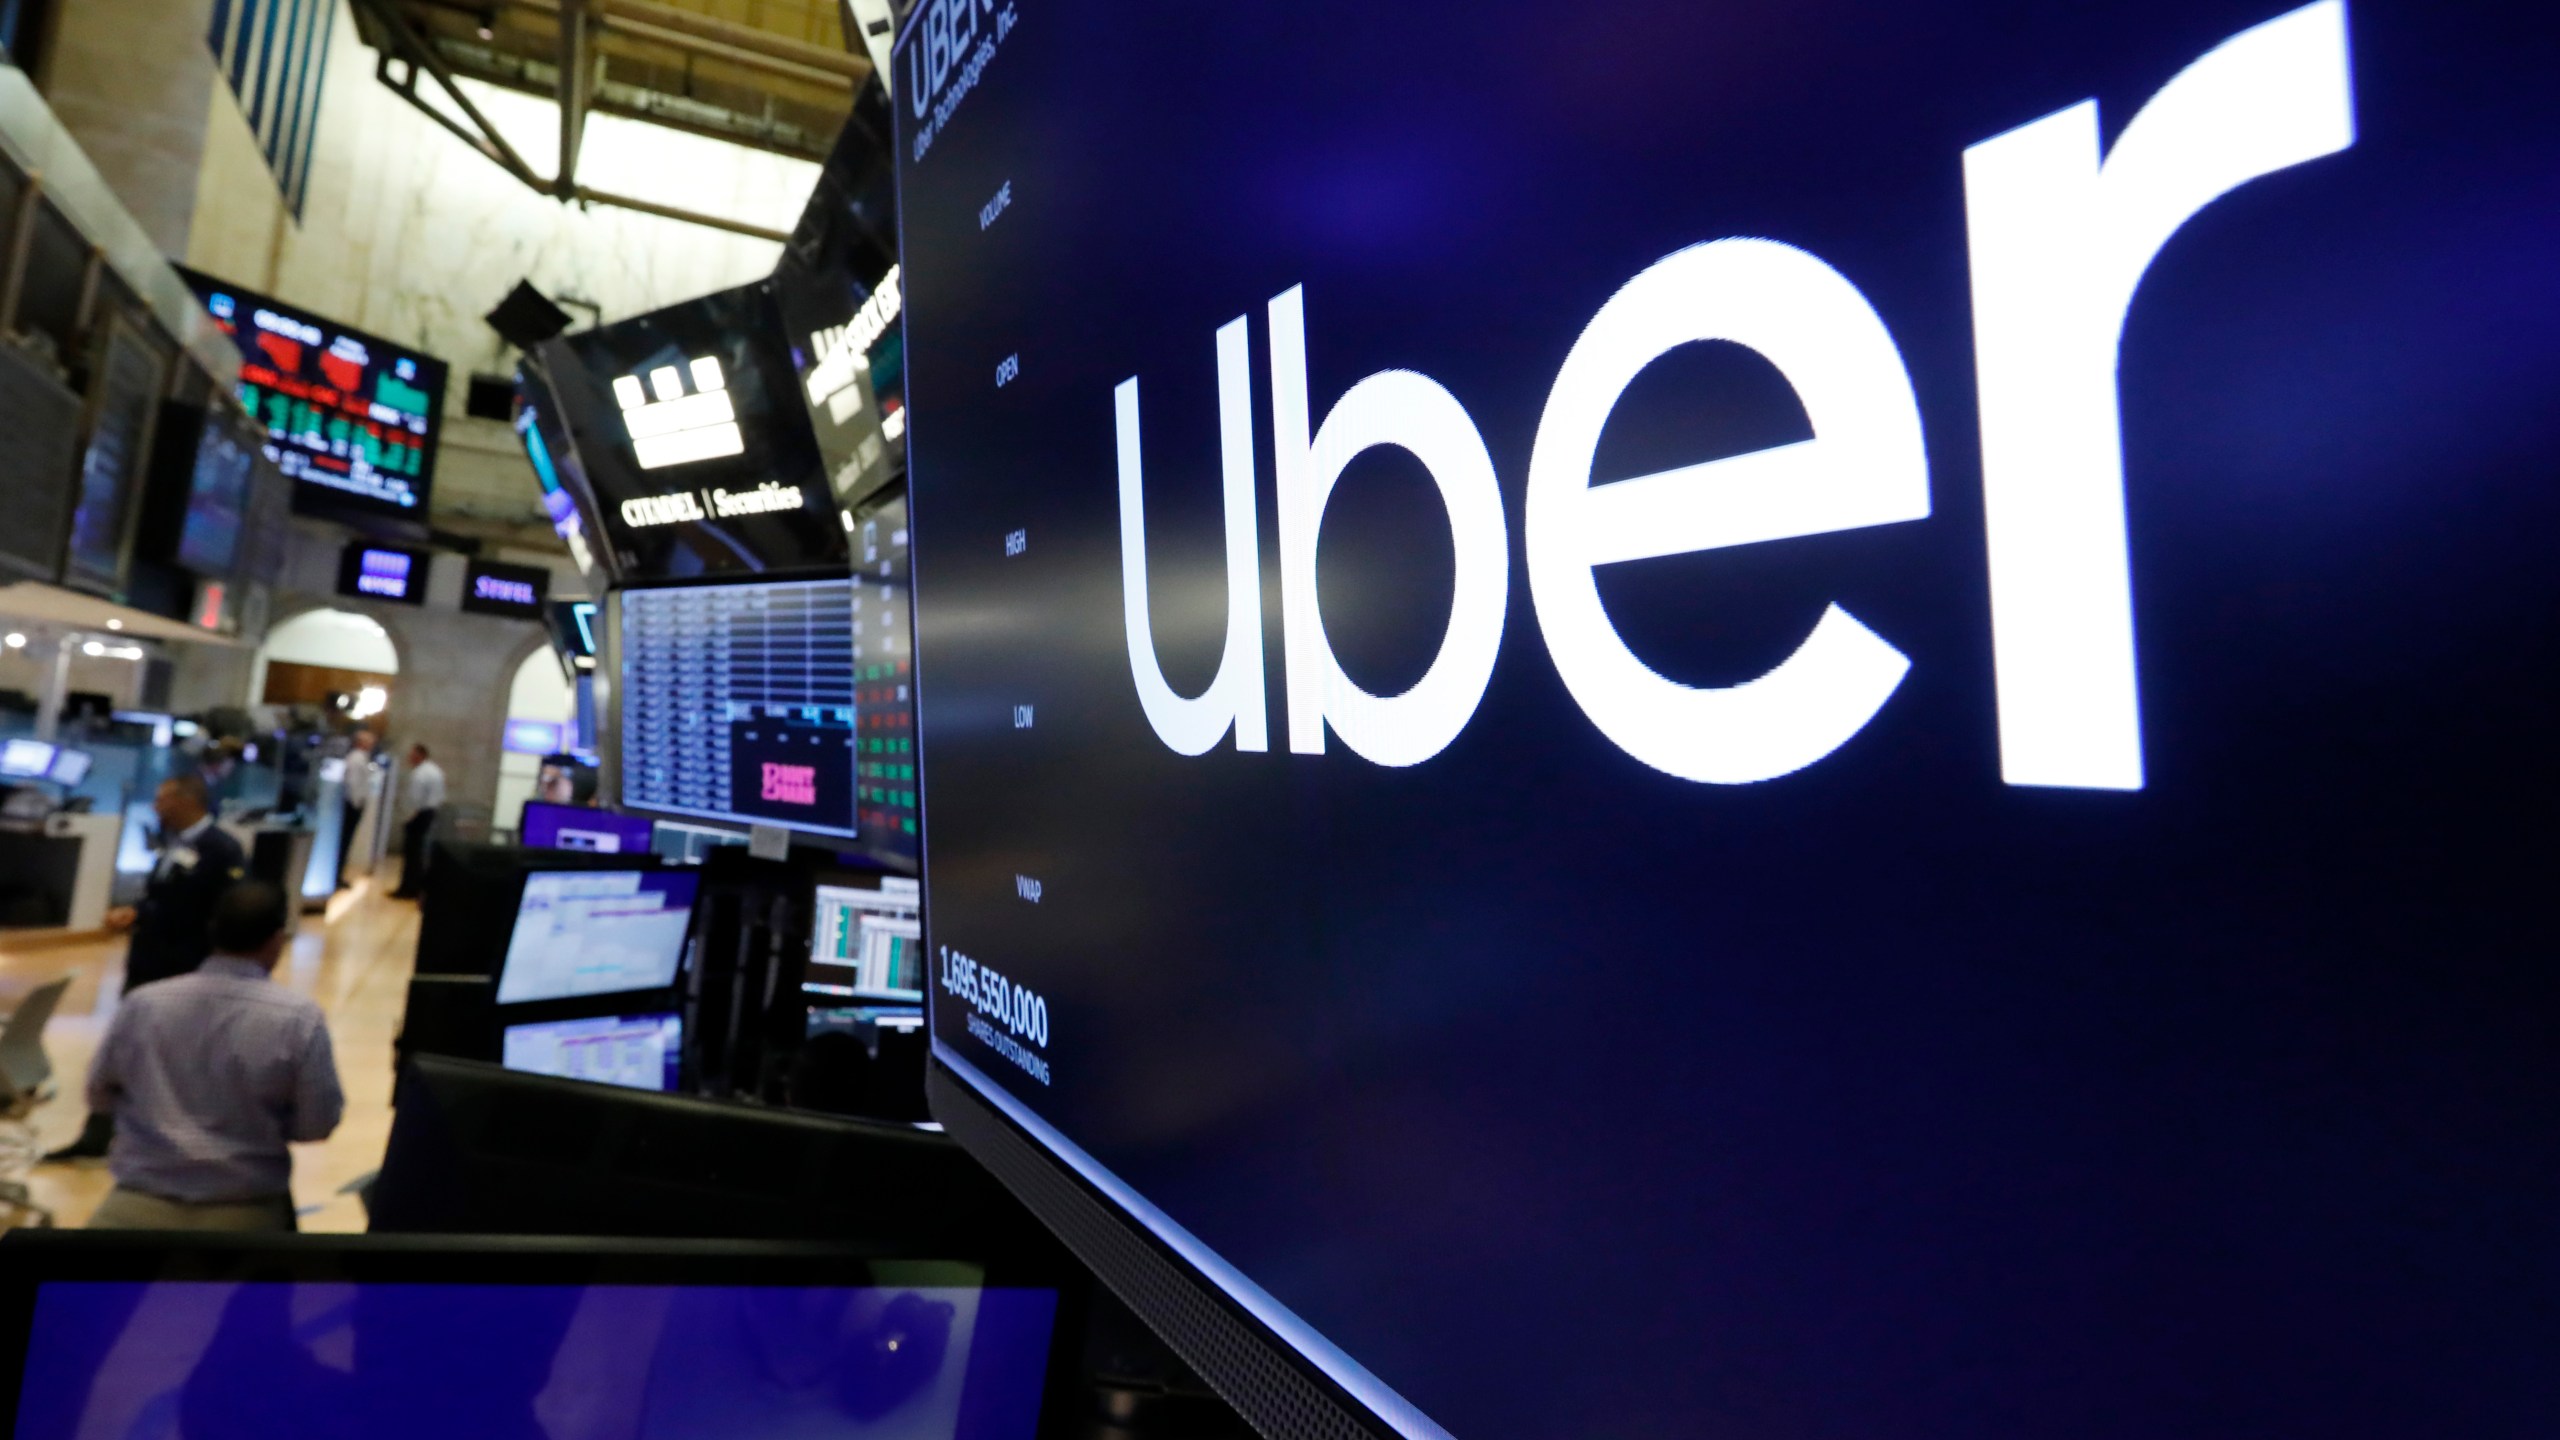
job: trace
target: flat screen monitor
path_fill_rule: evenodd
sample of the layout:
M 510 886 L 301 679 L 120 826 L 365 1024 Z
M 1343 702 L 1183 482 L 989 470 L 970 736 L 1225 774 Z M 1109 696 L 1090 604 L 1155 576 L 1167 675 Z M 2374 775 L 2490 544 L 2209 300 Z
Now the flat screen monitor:
M 549 341 L 538 350 L 575 443 L 614 570 L 627 581 L 759 573 L 823 573 L 845 565 L 845 535 L 768 282 L 759 282 Z
M 424 606 L 431 555 L 425 551 L 359 541 L 342 548 L 337 592 L 348 597 L 371 601 Z
M 198 429 L 181 530 L 174 553 L 175 562 L 201 576 L 230 576 L 241 556 L 244 533 L 250 522 L 256 472 L 262 456 L 258 431 L 223 404 L 207 413 Z
M 474 558 L 466 562 L 461 605 L 465 611 L 509 618 L 544 620 L 550 572 L 542 567 L 514 565 Z
M 139 514 L 138 504 L 170 361 L 129 321 L 118 319 L 106 329 L 90 379 L 88 430 L 82 456 L 64 570 L 65 581 L 120 598 L 124 591 Z
M 637 869 L 534 872 L 526 875 L 499 977 L 497 1001 L 504 1005 L 665 988 L 674 982 L 686 948 L 699 877 L 687 871 Z
M 2560 224 L 2554 10 L 2476 0 L 2091 0 L 2082 4 L 1315 2 L 1069 25 L 928 0 L 895 55 L 935 1053 L 937 1109 L 1269 1434 L 1520 1436 L 2390 1435 L 2543 1429 L 2560 1329 L 2548 1268 L 2560 1075 L 2552 918 L 2560 668 Z
M 1087 1396 L 1075 1379 L 1078 1291 L 1062 1262 L 1022 1252 L 877 1260 L 837 1245 L 319 1235 L 189 1237 L 58 1233 L 12 1237 L 0 1263 L 0 1403 L 13 1403 L 14 1435 L 29 1440 L 98 1435 L 540 1436 L 602 1440 L 695 1435 L 900 1437 L 904 1440 L 1028 1440 L 1065 1433 Z
M 266 453 L 294 483 L 292 501 L 296 513 L 425 522 L 442 424 L 446 362 L 180 266 L 180 274 L 242 354 L 238 398 L 266 432 Z
M 653 815 L 734 825 L 771 824 L 821 838 L 855 839 L 855 773 L 862 738 L 856 704 L 853 581 L 841 578 L 627 589 L 618 593 L 620 684 L 616 687 L 621 805 Z
M 46 771 L 46 778 L 65 786 L 77 786 L 85 781 L 94 763 L 94 755 L 89 751 L 65 747 L 57 749 Z
M 528 848 L 575 851 L 606 854 L 617 853 L 645 854 L 650 852 L 655 823 L 645 817 L 629 816 L 596 808 L 539 801 L 526 801 L 520 823 L 521 843 Z
M 662 1013 L 614 1017 L 584 1018 L 510 1026 L 502 1034 L 503 1065 L 510 1070 L 670 1093 L 677 1090 L 682 1026 L 677 1013 Z
M 908 502 L 902 486 L 861 501 L 849 514 L 849 535 L 855 550 L 854 620 L 855 700 L 861 728 L 856 749 L 856 827 L 862 851 L 895 867 L 912 872 L 920 860 L 920 788 L 914 745 L 915 684 Z
M 810 960 L 804 987 L 811 996 L 919 1001 L 923 998 L 924 971 L 920 889 L 915 882 L 886 876 L 877 888 L 825 883 L 815 886 Z
M 0 741 L 0 775 L 22 778 L 46 778 L 59 757 L 57 747 L 50 743 L 26 738 L 14 737 Z

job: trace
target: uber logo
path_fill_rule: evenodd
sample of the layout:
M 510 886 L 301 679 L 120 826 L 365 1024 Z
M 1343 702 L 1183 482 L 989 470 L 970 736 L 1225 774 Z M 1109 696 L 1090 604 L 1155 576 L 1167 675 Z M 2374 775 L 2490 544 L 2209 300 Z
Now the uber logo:
M 1908 371 L 1886 325 L 1853 283 L 1818 257 L 1774 240 L 1731 237 L 1673 252 L 1628 281 L 1590 320 L 1555 376 L 1532 447 L 1522 521 L 1530 595 L 1550 657 L 1580 708 L 1609 740 L 1648 765 L 1687 780 L 1737 785 L 1775 778 L 1819 761 L 1866 727 L 1911 664 L 1892 642 L 1833 604 L 1783 663 L 1733 687 L 1688 687 L 1658 674 L 1627 648 L 1600 602 L 1593 571 L 1608 564 L 1928 518 L 1927 449 Z M 2118 340 L 2144 271 L 2173 234 L 2208 203 L 2251 179 L 2348 148 L 2354 135 L 2343 0 L 2320 0 L 2229 38 L 2152 95 L 2102 156 L 2095 101 L 2085 101 L 1967 148 L 1964 161 L 1999 733 L 2008 784 L 2135 791 L 2144 781 L 2116 382 Z M 1508 533 L 1491 458 L 1463 404 L 1430 377 L 1394 369 L 1360 379 L 1313 422 L 1306 386 L 1304 296 L 1294 286 L 1267 305 L 1289 750 L 1318 755 L 1330 734 L 1374 764 L 1408 766 L 1437 755 L 1469 722 L 1490 679 L 1507 605 Z M 1354 456 L 1380 444 L 1405 448 L 1429 470 L 1448 516 L 1457 561 L 1447 631 L 1423 679 L 1398 696 L 1369 695 L 1342 672 L 1324 635 L 1315 590 L 1317 534 L 1333 485 Z M 1178 754 L 1202 755 L 1232 729 L 1239 751 L 1268 749 L 1246 317 L 1216 332 L 1228 598 L 1227 635 L 1217 676 L 1199 697 L 1178 697 L 1163 678 L 1149 627 L 1138 380 L 1115 390 L 1125 626 L 1134 682 L 1151 727 Z M 1757 350 L 1790 380 L 1812 425 L 1813 439 L 1593 487 L 1590 466 L 1608 415 L 1637 373 L 1679 344 L 1726 340 Z

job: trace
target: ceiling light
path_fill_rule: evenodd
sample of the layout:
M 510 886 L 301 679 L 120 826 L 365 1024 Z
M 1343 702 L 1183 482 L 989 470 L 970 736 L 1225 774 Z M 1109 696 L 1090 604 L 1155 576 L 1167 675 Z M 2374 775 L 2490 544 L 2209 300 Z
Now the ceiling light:
M 23 648 L 27 643 L 27 636 L 19 632 L 10 632 L 5 637 L 6 648 L 15 649 Z
M 121 631 L 124 627 L 124 622 L 117 618 L 111 618 L 106 621 L 107 628 L 113 631 Z

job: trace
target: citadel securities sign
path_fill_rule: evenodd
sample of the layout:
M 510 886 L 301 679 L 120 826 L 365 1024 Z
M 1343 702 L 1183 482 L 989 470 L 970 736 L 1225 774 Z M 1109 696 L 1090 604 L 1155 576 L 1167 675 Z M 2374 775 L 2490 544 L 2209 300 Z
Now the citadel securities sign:
M 1928 455 L 1911 380 L 1890 330 L 1854 283 L 1815 255 L 1773 239 L 1725 238 L 1675 251 L 1634 276 L 1593 316 L 1561 364 L 1535 432 L 1522 517 L 1528 588 L 1550 657 L 1581 711 L 1616 745 L 1653 768 L 1690 781 L 1735 785 L 1771 779 L 1819 762 L 1868 725 L 1911 667 L 1890 641 L 1833 603 L 1788 658 L 1755 679 L 1725 687 L 1686 687 L 1652 670 L 1622 641 L 1592 578 L 1600 565 L 1928 519 Z M 2355 133 L 2342 0 L 2320 0 L 2226 39 L 2159 88 L 2102 154 L 2096 101 L 2087 100 L 1967 147 L 1963 160 L 2002 777 L 2011 785 L 2138 791 L 2144 778 L 2116 374 L 2118 340 L 2146 269 L 2172 235 L 2210 202 L 2253 179 L 2347 149 Z M 1320 755 L 1328 732 L 1374 764 L 1408 767 L 1439 754 L 1469 722 L 1490 680 L 1509 598 L 1506 518 L 1492 460 L 1471 416 L 1446 388 L 1414 371 L 1382 370 L 1353 384 L 1310 426 L 1303 293 L 1293 286 L 1267 305 L 1289 750 Z M 1316 548 L 1328 495 L 1352 458 L 1377 445 L 1405 448 L 1429 470 L 1450 523 L 1456 565 L 1450 615 L 1437 655 L 1416 685 L 1392 697 L 1367 693 L 1337 663 L 1316 607 Z M 1238 751 L 1268 749 L 1247 318 L 1216 331 L 1228 617 L 1220 667 L 1202 695 L 1181 697 L 1165 681 L 1150 630 L 1137 377 L 1120 382 L 1115 395 L 1125 637 L 1138 696 L 1152 729 L 1178 754 L 1203 755 L 1232 729 Z M 1801 398 L 1813 439 L 1593 487 L 1591 467 L 1604 422 L 1635 375 L 1675 346 L 1709 339 L 1740 343 L 1770 360 Z

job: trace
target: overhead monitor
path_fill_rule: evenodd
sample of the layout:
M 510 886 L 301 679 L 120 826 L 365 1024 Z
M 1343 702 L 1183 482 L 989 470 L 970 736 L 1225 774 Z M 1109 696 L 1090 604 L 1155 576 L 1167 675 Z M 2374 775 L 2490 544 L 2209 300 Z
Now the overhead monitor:
M 853 610 L 856 712 L 860 718 L 856 771 L 856 827 L 861 850 L 893 866 L 912 872 L 920 861 L 920 780 L 914 751 L 916 674 L 914 669 L 908 509 L 903 486 L 894 486 L 857 504 L 848 516 L 855 561 Z
M 128 320 L 119 317 L 106 326 L 90 376 L 86 433 L 63 572 L 65 582 L 118 599 L 125 593 L 139 513 L 140 498 L 170 361 L 158 344 Z
M 57 758 L 57 747 L 51 743 L 22 737 L 12 737 L 0 741 L 0 776 L 23 778 L 48 777 Z
M 2560 704 L 2560 126 L 2552 7 L 2451 0 L 1402 4 L 1159 7 L 1098 22 L 929 0 L 901 27 L 896 80 L 937 1111 L 1267 1434 L 1446 1436 L 2226 1436 L 2535 1431 L 2560 1333 L 2548 1268 L 2560 1073 L 2551 917 Z
M 509 1070 L 664 1092 L 678 1090 L 682 1026 L 677 1013 L 664 1013 L 598 1018 L 583 1018 L 510 1026 L 503 1031 L 502 1062 Z
M 760 282 L 544 343 L 538 350 L 590 485 L 613 568 L 627 581 L 727 575 L 831 572 L 846 565 L 841 514 L 818 451 L 768 283 Z
M 94 763 L 94 755 L 90 751 L 66 747 L 59 747 L 45 772 L 46 778 L 65 787 L 76 787 L 85 781 Z
M 180 266 L 181 275 L 243 355 L 238 396 L 267 431 L 267 453 L 295 483 L 292 506 L 298 513 L 425 522 L 441 428 L 447 367 L 444 361 Z
M 789 340 L 800 392 L 833 489 L 840 501 L 855 501 L 884 485 L 902 466 L 903 448 L 883 430 L 897 419 L 895 375 L 874 375 L 875 357 L 894 358 L 900 304 L 893 166 L 879 138 L 891 128 L 886 87 L 876 78 L 856 91 L 853 119 L 840 132 L 771 278 L 779 317 Z
M 425 602 L 430 552 L 358 541 L 342 548 L 337 593 L 357 599 L 422 606 Z
M 846 884 L 821 884 L 815 887 L 809 963 L 804 987 L 810 995 L 869 1000 L 922 1000 L 924 981 L 920 891 L 915 881 L 886 876 L 874 887 Z
M 699 877 L 689 871 L 653 869 L 538 871 L 525 875 L 514 928 L 503 958 L 497 992 L 498 1004 L 514 1004 L 666 988 L 674 982 L 685 951 Z
M 542 567 L 518 565 L 473 558 L 466 562 L 460 608 L 468 612 L 511 618 L 545 620 L 550 571 Z
M 521 844 L 527 848 L 565 850 L 604 854 L 648 854 L 651 849 L 655 823 L 644 817 L 630 816 L 591 807 L 529 800 L 524 805 L 519 828 Z
M 653 815 L 736 825 L 772 824 L 817 837 L 853 840 L 858 729 L 851 581 L 841 578 L 629 589 L 617 593 L 619 682 L 615 689 L 621 805 Z
M 244 533 L 250 525 L 257 469 L 262 459 L 261 438 L 255 427 L 224 403 L 206 410 L 197 429 L 181 530 L 173 556 L 178 564 L 200 576 L 225 577 L 232 573 L 242 556 Z M 174 412 L 164 412 L 165 422 Z
M 60 578 L 65 535 L 76 492 L 74 477 L 80 451 L 83 402 L 41 359 L 10 346 L 0 346 L 0 510 L 11 522 L 0 528 L 0 583 L 28 578 L 50 583 Z

